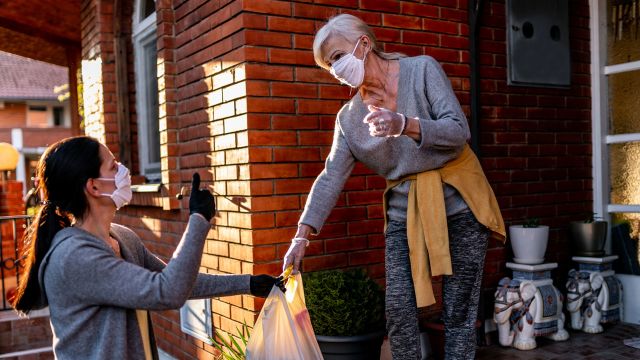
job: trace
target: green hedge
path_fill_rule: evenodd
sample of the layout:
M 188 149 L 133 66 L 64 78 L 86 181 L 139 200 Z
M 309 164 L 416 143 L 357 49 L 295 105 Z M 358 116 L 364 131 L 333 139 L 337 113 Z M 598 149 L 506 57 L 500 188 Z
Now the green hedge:
M 361 269 L 350 269 L 345 271 L 337 270 L 332 270 L 303 274 L 303 280 L 306 304 L 309 312 L 314 330 L 316 335 L 333 336 L 351 336 L 369 333 L 384 329 L 384 293 L 378 284 L 367 276 L 366 272 Z

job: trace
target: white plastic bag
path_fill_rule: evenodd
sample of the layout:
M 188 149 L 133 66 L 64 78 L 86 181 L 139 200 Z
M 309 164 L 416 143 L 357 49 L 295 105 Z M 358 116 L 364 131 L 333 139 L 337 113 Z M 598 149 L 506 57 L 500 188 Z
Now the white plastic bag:
M 323 358 L 314 333 L 305 303 L 301 276 L 298 274 L 290 277 L 286 285 L 287 290 L 285 295 L 278 287 L 274 286 L 266 300 L 246 347 L 246 359 L 251 360 L 315 360 Z

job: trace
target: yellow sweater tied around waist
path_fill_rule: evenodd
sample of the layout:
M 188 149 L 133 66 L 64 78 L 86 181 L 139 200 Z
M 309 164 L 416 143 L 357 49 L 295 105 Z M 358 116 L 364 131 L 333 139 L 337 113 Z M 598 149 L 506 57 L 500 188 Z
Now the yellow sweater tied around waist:
M 452 271 L 443 187 L 443 183 L 453 186 L 460 194 L 478 221 L 492 232 L 493 236 L 504 242 L 506 238 L 505 225 L 495 196 L 473 151 L 466 145 L 459 157 L 449 162 L 441 168 L 410 175 L 394 181 L 388 181 L 384 196 L 385 230 L 387 219 L 387 192 L 401 182 L 411 181 L 408 197 L 407 220 L 407 233 L 412 275 L 418 308 L 435 304 L 435 299 L 430 276 L 451 275 Z

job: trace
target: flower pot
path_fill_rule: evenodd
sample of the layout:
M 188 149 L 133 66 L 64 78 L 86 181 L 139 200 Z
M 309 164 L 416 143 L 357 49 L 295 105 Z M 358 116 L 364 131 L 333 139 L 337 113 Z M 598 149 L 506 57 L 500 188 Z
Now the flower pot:
M 325 360 L 357 360 L 380 359 L 381 348 L 385 333 L 384 331 L 354 336 L 327 336 L 315 335 L 322 353 Z
M 596 221 L 589 223 L 575 221 L 570 223 L 569 231 L 572 244 L 573 254 L 577 256 L 598 257 L 605 255 L 604 248 L 607 236 L 608 223 L 605 221 Z
M 513 225 L 509 227 L 510 240 L 514 256 L 513 260 L 517 263 L 533 265 L 543 263 L 548 241 L 549 227 L 544 225 L 542 225 L 535 227 L 525 227 L 521 225 Z

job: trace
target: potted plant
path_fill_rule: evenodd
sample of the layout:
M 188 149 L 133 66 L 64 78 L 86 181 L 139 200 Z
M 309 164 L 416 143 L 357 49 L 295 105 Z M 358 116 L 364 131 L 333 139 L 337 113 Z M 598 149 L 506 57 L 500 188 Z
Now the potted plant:
M 368 276 L 363 269 L 351 269 L 347 270 L 330 270 L 303 274 L 303 280 L 306 304 L 317 339 L 325 360 L 338 359 L 379 359 L 381 346 L 385 335 L 384 326 L 384 293 L 380 286 Z
M 514 255 L 513 260 L 517 263 L 533 265 L 543 263 L 548 241 L 549 227 L 545 225 L 540 225 L 537 218 L 527 219 L 524 225 L 510 225 L 509 230 L 510 240 Z
M 569 228 L 573 251 L 575 255 L 579 256 L 598 257 L 605 255 L 604 248 L 607 236 L 608 225 L 607 221 L 600 220 L 596 213 L 589 213 L 583 221 L 572 221 Z

